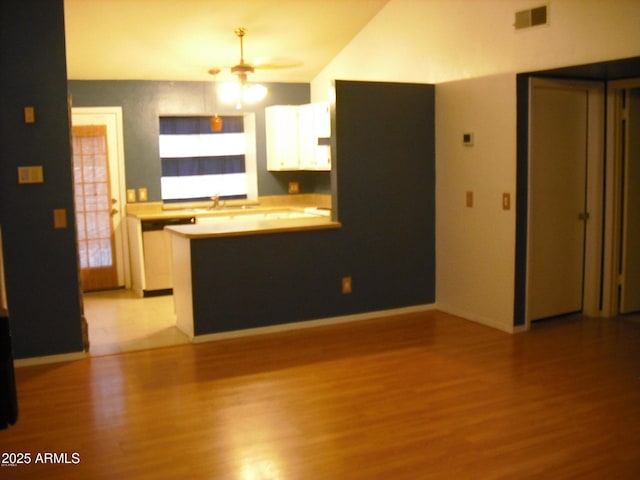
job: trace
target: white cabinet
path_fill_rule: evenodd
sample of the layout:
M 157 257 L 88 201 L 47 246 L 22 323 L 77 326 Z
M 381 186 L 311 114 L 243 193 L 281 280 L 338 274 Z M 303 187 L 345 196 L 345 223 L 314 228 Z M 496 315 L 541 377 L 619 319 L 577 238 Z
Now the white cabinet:
M 267 157 L 267 169 L 274 171 L 299 170 L 298 149 L 298 111 L 297 106 L 289 105 L 277 105 L 265 108 L 266 143 Z
M 141 219 L 134 216 L 128 216 L 127 220 L 132 281 L 132 289 L 140 296 L 167 294 L 171 293 L 172 284 L 171 246 L 170 241 L 171 237 L 168 231 L 164 230 L 165 226 L 173 225 L 190 224 L 194 223 L 195 219 L 190 217 L 186 218 Z
M 327 171 L 331 169 L 331 157 L 328 139 L 331 135 L 330 116 L 330 108 L 328 102 L 322 102 L 295 106 L 287 105 L 273 106 L 265 108 L 267 155 L 267 169 L 273 171 L 292 170 L 322 170 Z M 324 142 L 318 141 L 325 138 Z
M 317 103 L 313 103 L 314 107 L 315 125 L 315 130 L 318 137 L 323 138 L 327 138 L 331 137 L 331 127 L 330 104 L 327 102 L 321 102 Z
M 330 146 L 328 144 L 324 145 L 319 145 L 319 139 L 330 137 L 330 121 L 329 104 L 325 102 L 309 104 L 299 106 L 298 111 L 298 150 L 299 154 L 300 168 L 304 170 L 331 170 Z

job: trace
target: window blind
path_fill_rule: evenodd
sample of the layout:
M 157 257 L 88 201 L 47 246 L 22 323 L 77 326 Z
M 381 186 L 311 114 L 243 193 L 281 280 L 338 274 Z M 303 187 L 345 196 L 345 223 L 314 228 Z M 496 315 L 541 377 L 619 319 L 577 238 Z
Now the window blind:
M 221 198 L 246 198 L 248 189 L 245 160 L 246 142 L 244 131 L 243 117 L 223 117 L 223 129 L 219 132 L 212 131 L 210 124 L 210 117 L 160 117 L 160 129 L 159 146 L 162 170 L 161 179 L 161 193 L 163 201 L 174 201 L 208 199 L 217 194 Z

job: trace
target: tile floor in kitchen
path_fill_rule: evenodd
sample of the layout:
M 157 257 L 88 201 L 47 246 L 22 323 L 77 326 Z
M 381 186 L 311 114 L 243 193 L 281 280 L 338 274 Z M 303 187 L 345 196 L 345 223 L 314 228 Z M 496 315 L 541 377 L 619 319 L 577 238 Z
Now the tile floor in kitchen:
M 85 293 L 83 296 L 85 316 L 88 324 L 90 347 L 90 355 L 104 355 L 173 345 L 190 343 L 188 337 L 175 327 L 176 322 L 173 303 L 173 296 L 169 295 L 164 296 L 141 298 L 130 290 L 120 289 L 109 291 Z

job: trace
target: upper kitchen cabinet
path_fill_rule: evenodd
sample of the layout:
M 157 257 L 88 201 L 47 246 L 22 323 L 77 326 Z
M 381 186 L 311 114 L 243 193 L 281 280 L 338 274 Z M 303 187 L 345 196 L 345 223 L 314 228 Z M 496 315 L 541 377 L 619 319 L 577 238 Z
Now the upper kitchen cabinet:
M 316 103 L 295 106 L 291 105 L 278 105 L 265 108 L 267 155 L 267 167 L 269 171 L 303 170 L 329 171 L 331 167 L 331 159 L 329 143 L 321 140 L 329 138 L 331 134 L 330 127 L 330 108 L 327 102 Z
M 330 111 L 328 102 L 322 102 L 302 105 L 298 106 L 298 142 L 299 158 L 302 170 L 319 170 L 326 171 L 331 169 L 330 147 L 328 142 L 322 145 L 320 139 L 329 138 L 331 134 L 330 131 Z
M 298 110 L 297 106 L 291 105 L 276 105 L 265 108 L 266 148 L 267 152 L 267 169 L 273 171 L 299 170 L 298 139 Z

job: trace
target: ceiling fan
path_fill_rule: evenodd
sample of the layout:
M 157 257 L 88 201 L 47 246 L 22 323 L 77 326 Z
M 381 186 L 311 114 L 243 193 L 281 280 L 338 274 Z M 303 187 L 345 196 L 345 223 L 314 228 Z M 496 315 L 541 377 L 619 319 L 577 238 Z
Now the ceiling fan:
M 240 59 L 239 63 L 233 66 L 229 67 L 232 74 L 236 75 L 241 85 L 247 82 L 248 75 L 254 73 L 256 69 L 275 69 L 290 68 L 300 66 L 302 62 L 297 62 L 284 59 L 274 60 L 269 62 L 265 61 L 261 62 L 247 63 L 244 58 L 244 37 L 246 34 L 246 28 L 242 27 L 234 29 L 234 32 L 239 39 L 240 43 Z M 224 67 L 214 67 L 208 70 L 208 73 L 212 75 L 216 75 L 220 73 Z

